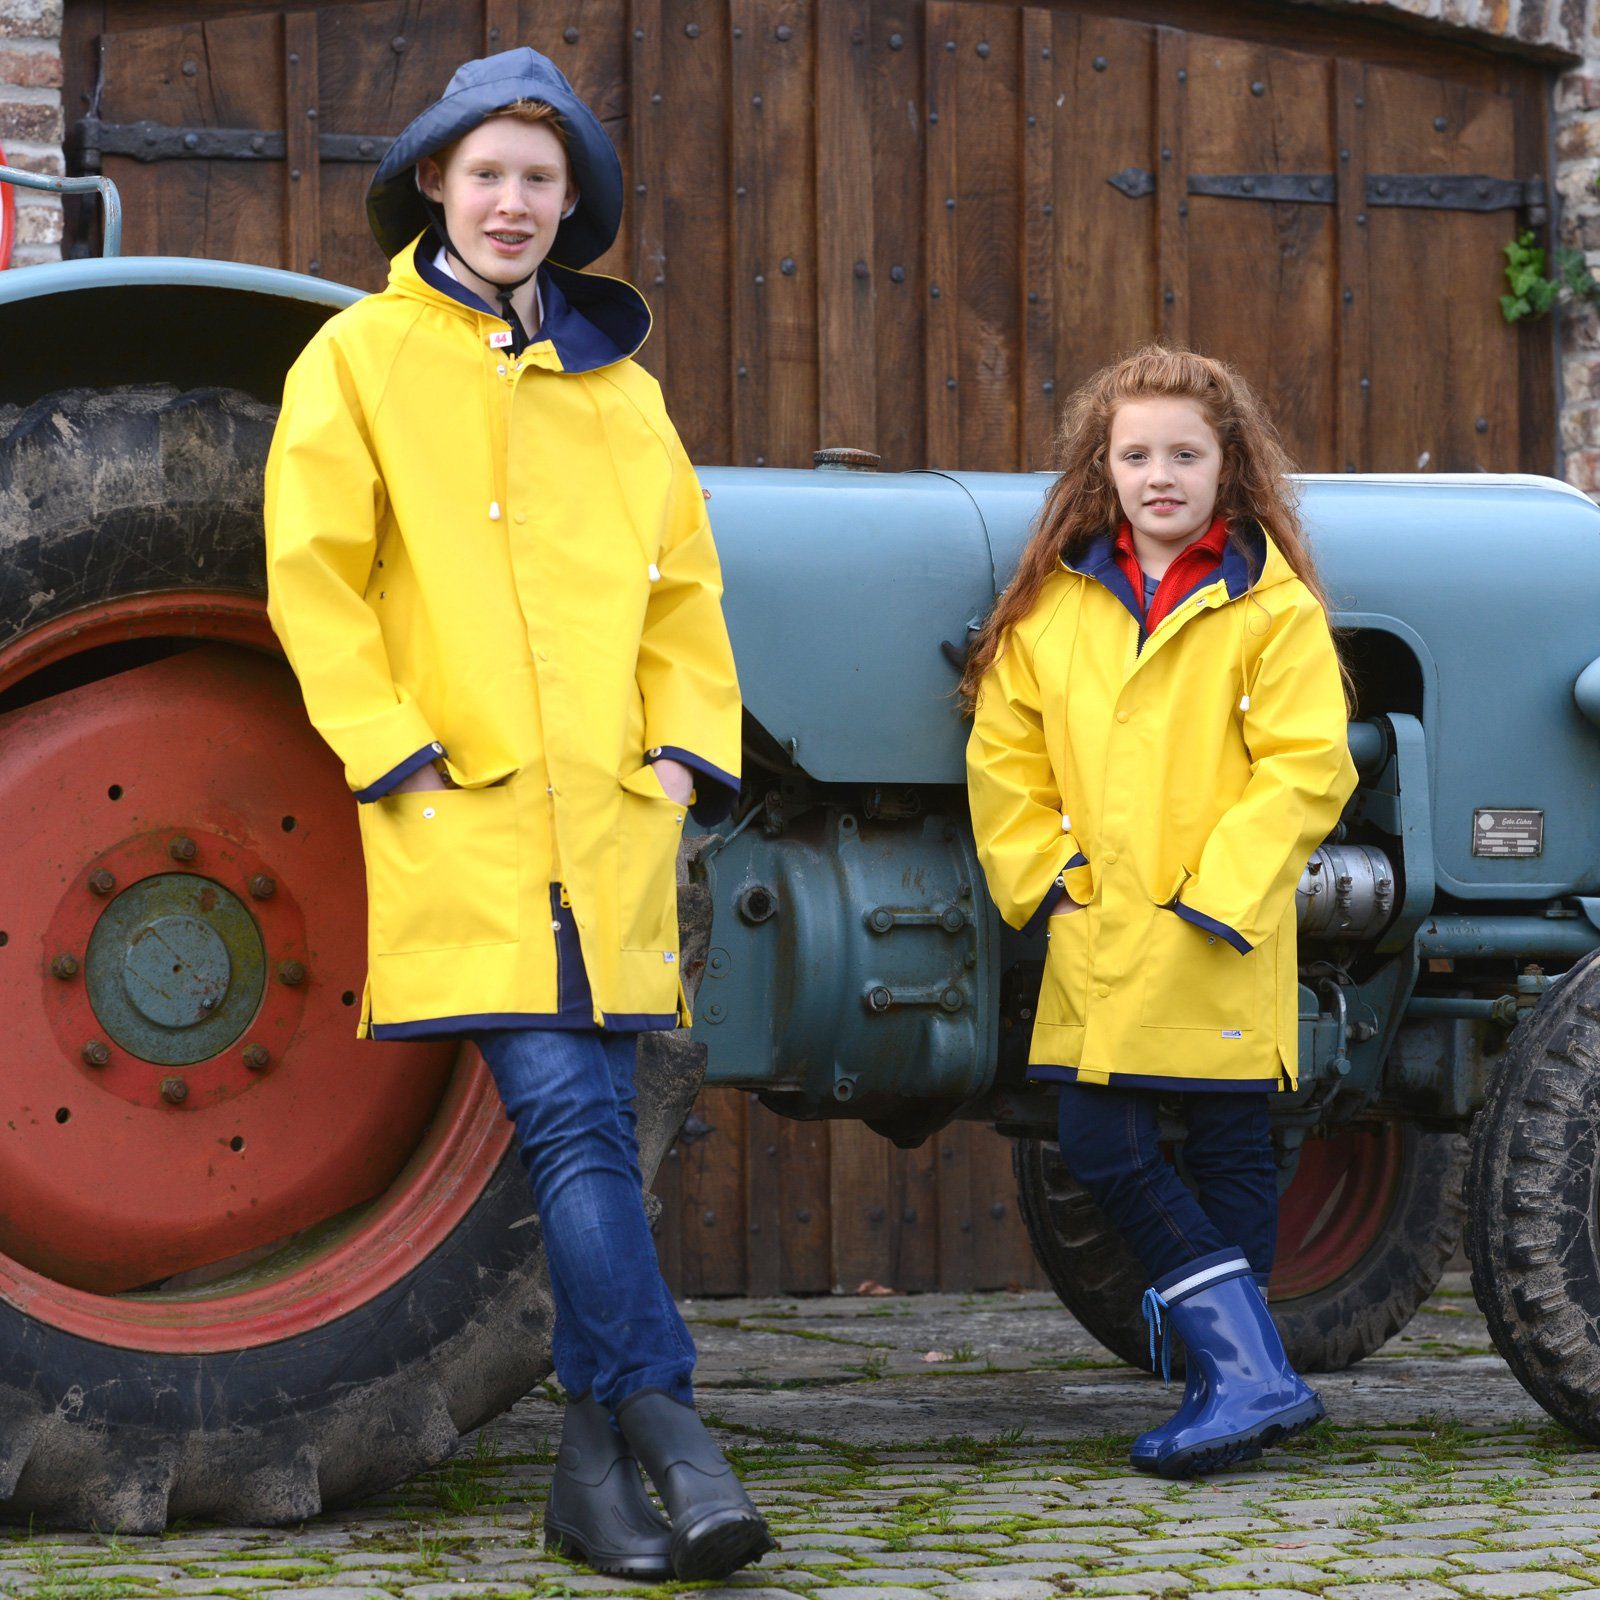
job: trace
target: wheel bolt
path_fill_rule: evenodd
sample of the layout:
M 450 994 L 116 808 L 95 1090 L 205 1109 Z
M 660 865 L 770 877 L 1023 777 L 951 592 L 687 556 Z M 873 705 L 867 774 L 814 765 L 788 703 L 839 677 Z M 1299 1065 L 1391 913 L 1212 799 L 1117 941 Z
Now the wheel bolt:
M 91 1040 L 84 1045 L 81 1053 L 83 1061 L 87 1066 L 98 1068 L 108 1066 L 110 1059 L 110 1049 L 104 1042 L 99 1040 Z
M 181 1103 L 188 1097 L 188 1087 L 186 1081 L 181 1078 L 170 1077 L 163 1080 L 160 1086 L 160 1091 L 164 1099 L 174 1105 Z
M 78 959 L 69 953 L 60 953 L 53 959 L 50 970 L 55 977 L 62 980 L 69 980 L 77 976 L 80 969 Z
M 250 878 L 248 886 L 251 896 L 258 900 L 265 900 L 270 898 L 276 893 L 276 884 L 274 879 L 266 874 L 262 873 L 254 875 Z
M 265 1069 L 269 1066 L 271 1059 L 269 1051 L 259 1043 L 254 1043 L 245 1047 L 242 1053 L 242 1058 L 246 1066 L 253 1071 L 260 1071 Z
M 276 973 L 280 982 L 287 986 L 297 986 L 305 981 L 307 974 L 306 969 L 303 964 L 296 960 L 289 960 L 281 963 Z
M 169 854 L 174 860 L 186 862 L 194 859 L 197 853 L 197 847 L 193 839 L 186 836 L 179 836 L 169 842 Z
M 88 880 L 88 887 L 90 891 L 98 896 L 105 896 L 110 894 L 116 886 L 115 876 L 107 870 L 101 869 L 93 873 Z

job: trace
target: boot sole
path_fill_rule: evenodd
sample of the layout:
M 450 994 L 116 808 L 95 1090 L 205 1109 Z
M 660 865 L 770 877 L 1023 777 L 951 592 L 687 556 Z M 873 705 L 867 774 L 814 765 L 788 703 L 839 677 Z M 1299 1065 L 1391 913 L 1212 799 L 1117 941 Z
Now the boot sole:
M 1157 1463 L 1156 1470 L 1160 1476 L 1171 1479 L 1205 1475 L 1259 1456 L 1267 1448 L 1306 1430 L 1325 1417 L 1325 1409 L 1319 1397 L 1313 1396 L 1265 1425 L 1247 1432 L 1216 1439 L 1175 1454 Z
M 666 1555 L 656 1559 L 645 1557 L 610 1556 L 591 1551 L 578 1536 L 566 1531 L 546 1525 L 544 1541 L 546 1548 L 604 1575 L 652 1581 L 670 1580 L 674 1575 L 673 1565 Z
M 672 1540 L 672 1567 L 680 1582 L 723 1578 L 757 1560 L 776 1547 L 765 1523 L 758 1514 L 743 1510 L 716 1512 L 679 1533 L 675 1531 Z

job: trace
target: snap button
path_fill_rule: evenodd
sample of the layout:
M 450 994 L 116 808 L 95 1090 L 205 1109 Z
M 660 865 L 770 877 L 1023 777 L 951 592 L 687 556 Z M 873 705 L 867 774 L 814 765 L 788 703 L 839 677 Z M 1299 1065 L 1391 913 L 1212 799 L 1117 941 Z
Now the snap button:
M 1057 887 L 1065 888 L 1064 873 L 1057 876 L 1055 883 Z
M 551 925 L 552 931 L 559 931 L 561 927 L 561 923 L 559 919 L 552 919 Z
M 1109 987 L 1105 985 L 1099 985 L 1096 989 L 1096 993 L 1099 998 L 1107 998 L 1110 992 Z
M 662 747 L 656 747 L 649 750 L 647 754 L 650 759 L 654 759 L 659 758 L 662 754 Z
M 435 808 L 431 807 L 424 808 L 423 815 L 425 819 L 433 819 L 436 814 Z
M 436 754 L 442 754 L 443 750 L 442 743 L 434 742 L 431 747 Z
M 1216 936 L 1212 935 L 1207 935 L 1207 943 L 1213 946 L 1216 942 Z
M 526 513 L 519 512 L 514 515 L 514 521 L 520 525 L 525 524 L 526 520 Z
M 1116 720 L 1120 723 L 1126 723 L 1129 719 L 1129 713 L 1124 710 L 1119 710 L 1116 714 Z
M 498 364 L 496 370 L 499 375 L 503 376 L 507 374 L 507 365 L 503 364 Z
M 1118 856 L 1116 852 L 1112 851 L 1105 854 L 1104 859 L 1104 863 L 1108 866 L 1112 866 L 1116 864 L 1118 860 Z

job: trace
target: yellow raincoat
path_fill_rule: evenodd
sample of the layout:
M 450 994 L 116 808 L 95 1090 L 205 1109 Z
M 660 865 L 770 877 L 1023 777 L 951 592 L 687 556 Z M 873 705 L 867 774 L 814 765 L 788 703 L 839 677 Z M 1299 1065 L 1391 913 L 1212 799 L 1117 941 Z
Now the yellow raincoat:
M 982 685 L 968 748 L 969 793 L 978 850 L 999 912 L 1015 928 L 1038 922 L 1062 885 L 1086 910 L 1049 918 L 1048 954 L 1029 1059 L 1036 1076 L 1091 1083 L 1148 1084 L 1238 1081 L 1265 1088 L 1296 1082 L 1298 1028 L 1295 887 L 1310 855 L 1331 831 L 1355 786 L 1340 673 L 1323 609 L 1264 533 L 1253 529 L 1251 557 L 1231 539 L 1219 573 L 1187 596 L 1142 642 L 1140 613 L 1106 536 L 1049 580 L 1035 609 L 1010 632 Z
M 269 611 L 318 730 L 338 755 L 359 801 L 369 900 L 369 975 L 359 1032 L 394 1039 L 517 1025 L 668 1027 L 688 1021 L 678 980 L 675 864 L 686 807 L 667 798 L 649 762 L 665 752 L 697 766 L 696 817 L 714 821 L 738 790 L 741 703 L 720 604 L 721 578 L 702 493 L 652 378 L 629 358 L 648 329 L 648 311 L 627 284 L 548 265 L 539 274 L 545 322 L 520 358 L 505 349 L 507 323 L 442 279 L 426 245 L 409 245 L 393 259 L 388 289 L 341 312 L 320 330 L 292 369 L 265 479 Z M 393 785 L 438 755 L 459 789 L 391 795 Z

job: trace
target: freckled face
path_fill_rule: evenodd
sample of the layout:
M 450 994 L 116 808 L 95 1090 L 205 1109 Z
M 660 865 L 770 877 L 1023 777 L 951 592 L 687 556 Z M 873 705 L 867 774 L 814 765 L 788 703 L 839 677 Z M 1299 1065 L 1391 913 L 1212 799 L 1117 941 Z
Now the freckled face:
M 421 191 L 442 206 L 451 239 L 470 270 L 488 283 L 510 284 L 533 273 L 548 254 L 564 209 L 575 199 L 565 150 L 551 126 L 498 117 L 482 124 L 459 141 L 442 172 L 437 162 L 426 158 L 418 164 Z
M 1201 408 L 1191 400 L 1164 397 L 1124 402 L 1115 412 L 1110 429 L 1109 466 L 1122 509 L 1133 529 L 1136 548 L 1143 562 L 1147 553 L 1168 561 L 1209 527 L 1215 511 L 1222 461 L 1221 445 Z

